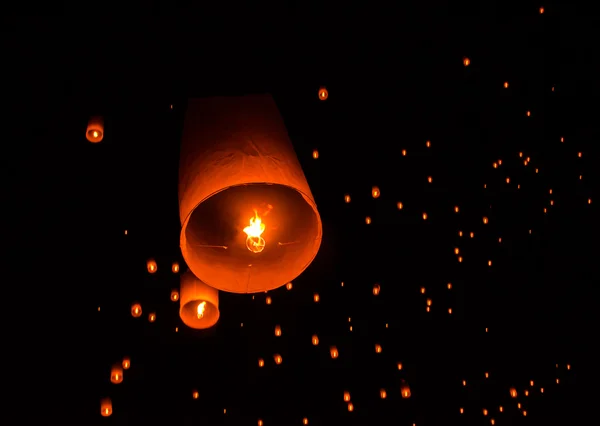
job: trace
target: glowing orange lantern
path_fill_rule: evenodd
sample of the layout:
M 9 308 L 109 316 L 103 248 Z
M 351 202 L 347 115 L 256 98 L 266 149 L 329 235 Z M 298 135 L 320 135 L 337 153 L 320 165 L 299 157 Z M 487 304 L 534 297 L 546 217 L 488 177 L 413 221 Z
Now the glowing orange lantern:
M 313 155 L 313 159 L 317 159 L 319 158 L 319 154 L 318 150 L 314 149 L 316 150 L 313 150 L 312 157 Z
M 330 355 L 332 359 L 334 359 L 338 358 L 339 354 L 339 353 L 336 347 L 335 346 L 331 346 L 330 349 Z
M 372 189 L 372 197 L 374 198 L 378 198 L 380 195 L 380 191 L 378 187 L 377 186 L 373 186 Z
M 156 272 L 157 270 L 157 264 L 155 260 L 153 259 L 149 259 L 147 262 L 147 268 L 148 272 L 152 274 Z
M 110 417 L 113 411 L 112 408 L 112 402 L 110 398 L 103 398 L 102 400 L 101 398 L 101 403 L 100 412 L 103 417 Z
M 400 363 L 397 363 L 397 366 L 398 370 L 402 370 L 403 366 L 402 367 L 402 363 L 398 362 Z
M 348 411 L 351 412 L 354 410 L 354 406 L 352 402 L 348 402 L 347 407 L 348 407 Z
M 253 293 L 276 289 L 293 280 L 305 270 L 315 257 L 321 245 L 322 223 L 315 201 L 289 138 L 286 128 L 275 103 L 270 95 L 239 96 L 189 100 L 185 121 L 181 149 L 179 176 L 179 200 L 181 225 L 180 244 L 183 257 L 192 272 L 204 283 L 219 290 L 236 293 Z
M 382 399 L 386 399 L 387 395 L 386 390 L 384 389 L 380 389 L 380 398 Z
M 308 420 L 305 416 L 305 418 L 303 418 L 303 425 L 308 425 Z
M 104 122 L 102 117 L 96 116 L 90 118 L 88 122 L 86 133 L 86 137 L 89 142 L 96 143 L 103 141 L 104 129 Z
M 404 382 L 401 386 L 401 394 L 402 398 L 410 398 L 411 394 L 411 392 L 409 386 L 405 383 Z
M 287 290 L 291 290 L 293 286 L 294 285 L 290 282 L 286 284 L 286 286 Z
M 320 87 L 318 92 L 319 98 L 321 101 L 325 101 L 328 97 L 328 91 L 324 86 Z
M 375 351 L 376 353 L 380 353 L 382 352 L 382 348 L 380 344 L 376 344 L 375 347 Z
M 350 402 L 351 398 L 350 392 L 349 391 L 345 391 L 343 395 L 343 398 L 344 402 Z
M 156 318 L 156 314 L 157 313 L 154 312 L 150 313 L 148 318 L 149 322 L 153 323 L 154 321 L 155 323 Z
M 367 216 L 365 219 L 365 223 L 368 225 L 371 224 L 372 220 L 371 217 Z
M 131 313 L 134 318 L 137 318 L 141 316 L 142 314 L 142 308 L 140 304 L 138 303 L 133 303 L 131 307 Z
M 178 262 L 173 262 L 172 265 L 172 272 L 174 273 L 178 273 L 180 269 Z
M 513 387 L 514 388 L 510 388 L 510 395 L 512 398 L 516 398 L 517 396 L 517 392 L 515 388 Z
M 270 296 L 267 296 L 265 300 L 267 305 L 270 305 L 272 302 L 272 300 Z
M 317 335 L 316 334 L 312 336 L 312 344 L 316 346 L 317 345 L 319 344 L 319 340 Z
M 314 302 L 317 303 L 320 301 L 320 297 L 318 293 L 314 293 L 313 298 Z
M 279 337 L 280 335 L 281 337 L 281 327 L 278 325 L 276 325 L 275 330 L 275 336 Z
M 379 284 L 375 284 L 373 287 L 373 295 L 377 296 L 378 294 L 379 296 L 380 290 L 380 286 Z
M 214 326 L 217 322 L 220 316 L 219 307 L 218 290 L 208 286 L 197 278 L 191 271 L 187 271 L 180 279 L 180 309 L 179 313 L 181 318 L 184 323 L 191 328 L 198 329 L 205 329 Z
M 347 193 L 344 197 L 345 203 L 350 203 L 351 199 L 350 195 L 348 194 Z
M 171 301 L 175 302 L 179 300 L 179 293 L 177 289 L 173 289 L 171 290 L 170 299 Z
M 198 399 L 199 397 L 199 392 L 197 390 L 193 390 L 192 395 L 193 399 Z
M 274 360 L 277 365 L 281 364 L 282 363 L 282 359 L 281 355 L 277 354 L 275 355 L 274 356 Z
M 264 361 L 261 357 L 260 359 L 259 357 L 258 362 L 259 367 L 263 367 L 264 365 Z
M 122 366 L 124 370 L 126 370 L 130 368 L 130 358 L 128 357 L 124 357 L 122 361 Z
M 465 67 L 470 65 L 470 59 L 466 57 L 464 57 L 463 60 L 463 64 Z
M 123 369 L 121 365 L 117 364 L 115 364 L 112 368 L 111 371 L 110 381 L 115 384 L 120 384 L 123 380 Z

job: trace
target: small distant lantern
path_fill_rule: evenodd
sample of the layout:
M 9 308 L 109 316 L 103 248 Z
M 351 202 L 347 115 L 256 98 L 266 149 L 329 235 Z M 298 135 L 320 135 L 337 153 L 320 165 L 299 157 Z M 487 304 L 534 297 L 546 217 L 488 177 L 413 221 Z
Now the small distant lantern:
M 353 412 L 354 410 L 354 406 L 352 402 L 348 402 L 347 407 L 349 412 Z
M 351 396 L 349 391 L 345 391 L 343 395 L 343 398 L 344 402 L 350 402 L 351 400 Z
M 463 65 L 466 67 L 470 65 L 470 59 L 468 57 L 464 57 L 463 60 Z
M 365 223 L 368 225 L 372 223 L 372 221 L 371 217 L 367 216 L 365 219 Z
M 270 305 L 272 302 L 272 300 L 270 296 L 267 296 L 265 300 L 267 305 Z
M 321 87 L 320 87 L 318 92 L 319 98 L 321 101 L 325 101 L 328 97 L 328 90 L 323 86 Z
M 384 389 L 380 389 L 380 398 L 382 399 L 386 399 L 387 395 L 386 390 Z
M 306 418 L 303 418 L 303 425 L 308 425 L 308 418 L 304 417 Z
M 509 83 L 508 82 L 504 82 L 504 88 L 508 88 L 509 87 Z
M 375 198 L 379 198 L 380 194 L 380 191 L 378 187 L 377 186 L 373 186 L 372 189 L 372 197 Z
M 422 215 L 423 220 L 427 220 L 427 213 L 424 212 Z
M 173 262 L 172 265 L 172 272 L 174 273 L 178 273 L 180 269 L 180 267 L 178 263 L 179 262 Z
M 314 302 L 317 303 L 320 301 L 320 297 L 318 293 L 314 293 L 313 298 Z
M 483 217 L 483 223 L 486 224 L 488 223 L 488 218 L 487 217 Z
M 179 291 L 176 289 L 172 289 L 171 292 L 170 296 L 170 300 L 173 302 L 177 302 L 179 299 Z
M 131 307 L 131 313 L 134 318 L 139 318 L 142 314 L 142 308 L 140 304 L 138 303 L 133 303 Z
M 318 159 L 319 157 L 319 151 L 315 149 L 314 149 L 312 153 L 313 160 L 314 159 Z
M 112 402 L 110 398 L 103 398 L 100 403 L 101 407 L 100 408 L 100 412 L 103 417 L 110 417 L 113 411 L 112 406 Z
M 286 288 L 287 290 L 291 290 L 293 286 L 294 285 L 290 282 L 286 284 Z
M 122 361 L 122 366 L 124 370 L 128 370 L 130 368 L 131 362 L 129 357 L 124 357 Z
M 346 203 L 350 203 L 351 199 L 351 198 L 349 194 L 346 194 L 344 197 L 345 204 Z
M 155 323 L 156 318 L 156 314 L 157 313 L 153 312 L 149 314 L 148 318 L 149 322 L 153 323 L 154 321 Z
M 397 208 L 398 210 L 402 210 L 403 208 L 403 203 L 401 202 L 397 202 Z
M 198 329 L 204 329 L 212 327 L 217 323 L 220 316 L 219 305 L 218 290 L 207 285 L 198 279 L 191 271 L 187 271 L 180 279 L 180 317 L 184 323 L 191 328 Z
M 398 362 L 397 365 L 398 370 L 402 370 L 403 366 L 401 362 Z
M 275 328 L 275 336 L 279 337 L 279 335 L 280 337 L 282 333 L 281 331 L 281 327 L 278 325 L 276 325 Z
M 198 399 L 199 397 L 199 392 L 197 390 L 193 390 L 192 395 L 193 399 Z
M 99 116 L 95 116 L 90 118 L 88 122 L 86 133 L 86 137 L 89 142 L 96 143 L 103 141 L 104 129 L 104 123 L 103 118 Z
M 312 344 L 316 346 L 317 345 L 319 344 L 319 339 L 317 335 L 316 334 L 312 336 Z
M 375 296 L 379 295 L 380 291 L 380 285 L 378 284 L 374 284 L 373 289 L 373 295 L 375 295 Z
M 375 347 L 375 351 L 376 353 L 380 353 L 382 352 L 382 348 L 380 344 L 376 344 Z
M 282 359 L 281 355 L 277 354 L 274 355 L 274 360 L 277 365 L 280 365 L 282 363 Z
M 123 380 L 123 369 L 121 365 L 117 364 L 116 364 L 112 367 L 111 372 L 111 374 L 110 378 L 112 383 L 116 384 L 120 384 Z
M 404 381 L 401 386 L 401 397 L 405 399 L 410 398 L 411 394 L 410 388 Z
M 259 367 L 263 367 L 264 365 L 264 359 L 260 358 L 258 360 L 258 365 Z
M 517 396 L 517 390 L 513 387 L 514 388 L 510 388 L 510 395 L 512 398 L 516 398 Z
M 339 355 L 339 353 L 336 347 L 335 346 L 331 346 L 330 349 L 330 355 L 332 359 L 337 359 Z
M 153 259 L 149 259 L 147 262 L 147 269 L 150 274 L 152 274 L 156 272 L 157 270 L 157 264 L 155 260 Z

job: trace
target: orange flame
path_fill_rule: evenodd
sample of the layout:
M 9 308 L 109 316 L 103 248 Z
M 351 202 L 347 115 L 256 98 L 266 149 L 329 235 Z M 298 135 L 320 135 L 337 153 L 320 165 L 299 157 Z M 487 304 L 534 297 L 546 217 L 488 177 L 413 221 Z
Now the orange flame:
M 249 220 L 250 225 L 245 227 L 243 230 L 247 236 L 246 241 L 246 245 L 249 250 L 254 253 L 259 253 L 263 251 L 265 247 L 266 242 L 261 236 L 265 229 L 265 225 L 262 221 L 256 210 L 254 210 L 255 216 Z

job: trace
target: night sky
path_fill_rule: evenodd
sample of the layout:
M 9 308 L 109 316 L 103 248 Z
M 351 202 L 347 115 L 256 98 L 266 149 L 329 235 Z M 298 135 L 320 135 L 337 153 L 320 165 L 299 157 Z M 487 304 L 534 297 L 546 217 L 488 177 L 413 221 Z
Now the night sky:
M 585 384 L 597 339 L 597 213 L 600 196 L 597 190 L 599 61 L 593 30 L 595 19 L 584 11 L 558 4 L 478 5 L 455 7 L 439 3 L 385 10 L 362 9 L 353 4 L 337 9 L 266 8 L 208 11 L 188 5 L 184 8 L 145 6 L 136 18 L 80 17 L 7 19 L 3 38 L 5 115 L 3 168 L 8 178 L 3 236 L 9 266 L 3 276 L 7 382 L 4 391 L 17 401 L 2 414 L 10 425 L 33 418 L 51 425 L 302 425 L 306 418 L 309 425 L 517 425 L 566 424 L 583 419 L 594 404 Z M 211 330 L 193 330 L 184 325 L 170 296 L 187 268 L 181 254 L 178 185 L 179 156 L 188 99 L 270 93 L 277 104 L 321 215 L 324 239 L 316 259 L 293 283 L 264 294 L 219 294 L 220 320 Z M 89 118 L 96 115 L 104 117 L 104 140 L 90 144 L 85 136 Z M 121 384 L 111 384 L 111 367 L 126 357 L 131 361 Z M 100 416 L 100 400 L 111 398 L 112 416 Z M 130 305 L 139 301 L 144 314 L 133 319 Z M 147 260 L 155 259 L 158 270 L 150 275 Z M 402 398 L 401 386 L 410 386 L 411 398 Z M 320 87 L 327 87 L 328 99 L 319 100 Z M 337 360 L 330 356 L 331 345 L 340 351 Z M 355 410 L 349 412 L 346 390 Z

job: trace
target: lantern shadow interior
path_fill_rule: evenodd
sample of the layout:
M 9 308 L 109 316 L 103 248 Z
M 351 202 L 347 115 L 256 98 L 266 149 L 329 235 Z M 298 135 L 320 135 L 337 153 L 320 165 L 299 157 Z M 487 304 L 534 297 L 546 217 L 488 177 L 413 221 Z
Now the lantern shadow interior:
M 319 234 L 319 220 L 304 196 L 295 189 L 281 185 L 265 184 L 249 184 L 229 188 L 214 195 L 197 207 L 190 217 L 186 231 L 187 244 L 195 249 L 188 252 L 192 263 L 200 262 L 213 270 L 216 277 L 210 284 L 220 289 L 220 283 L 234 282 L 244 276 L 248 281 L 248 292 L 261 291 L 264 285 L 271 288 L 270 281 L 277 287 L 288 281 L 290 271 L 303 271 L 314 258 L 314 236 Z M 258 208 L 258 213 L 266 227 L 262 237 L 266 242 L 264 250 L 260 253 L 254 253 L 248 250 L 245 243 L 247 235 L 242 230 L 253 216 L 255 206 L 274 206 L 264 217 Z

